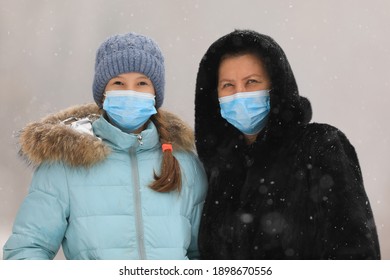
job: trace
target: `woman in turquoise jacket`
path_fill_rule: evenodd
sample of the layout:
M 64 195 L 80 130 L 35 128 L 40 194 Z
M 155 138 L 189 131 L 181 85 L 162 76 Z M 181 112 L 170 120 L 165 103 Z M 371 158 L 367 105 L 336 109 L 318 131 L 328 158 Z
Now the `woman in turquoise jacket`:
M 193 151 L 194 145 L 192 130 L 177 117 L 160 109 L 164 96 L 164 61 L 160 49 L 154 41 L 147 37 L 133 33 L 109 37 L 97 51 L 93 89 L 93 95 L 96 103 L 73 107 L 49 116 L 42 120 L 28 125 L 20 134 L 21 154 L 36 166 L 29 192 L 21 206 L 15 221 L 12 234 L 4 246 L 4 259 L 53 259 L 62 245 L 66 259 L 185 259 L 198 258 L 197 235 L 206 189 L 206 182 L 204 170 Z

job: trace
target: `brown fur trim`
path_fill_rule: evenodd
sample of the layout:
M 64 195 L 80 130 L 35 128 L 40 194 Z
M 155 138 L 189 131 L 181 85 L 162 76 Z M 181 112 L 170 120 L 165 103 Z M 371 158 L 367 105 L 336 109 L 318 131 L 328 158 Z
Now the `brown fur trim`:
M 19 139 L 20 149 L 19 154 L 23 157 L 30 163 L 34 165 L 38 165 L 45 161 L 62 161 L 72 166 L 80 166 L 89 167 L 105 159 L 110 154 L 110 148 L 102 141 L 97 137 L 90 135 L 81 133 L 61 122 L 71 117 L 82 118 L 92 115 L 102 115 L 102 110 L 95 104 L 86 104 L 88 105 L 75 106 L 48 116 L 40 121 L 28 124 L 19 134 Z M 194 137 L 192 129 L 177 117 L 173 114 L 165 111 L 164 113 L 169 123 L 169 130 L 172 134 L 173 146 L 175 150 L 194 151 Z
M 192 129 L 176 115 L 167 111 L 159 109 L 160 112 L 168 122 L 168 130 L 170 134 L 170 137 L 172 140 L 173 151 L 195 151 L 195 146 L 194 133 Z
M 38 165 L 44 161 L 63 161 L 72 166 L 90 166 L 104 159 L 110 153 L 110 149 L 98 138 L 91 135 L 81 133 L 66 125 L 60 122 L 72 117 L 82 118 L 92 114 L 100 114 L 99 108 L 94 104 L 85 105 L 72 107 L 54 114 L 50 115 L 38 122 L 31 123 L 22 130 L 19 137 L 20 149 L 19 154 L 28 160 L 28 162 L 34 165 Z

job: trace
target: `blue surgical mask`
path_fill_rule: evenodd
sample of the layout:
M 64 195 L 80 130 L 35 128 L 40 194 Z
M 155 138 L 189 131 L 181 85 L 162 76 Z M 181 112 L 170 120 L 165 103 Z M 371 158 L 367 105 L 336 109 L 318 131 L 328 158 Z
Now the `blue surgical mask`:
M 270 109 L 270 103 L 269 90 L 263 90 L 259 91 L 237 93 L 233 95 L 219 98 L 219 101 L 221 109 L 221 116 L 243 133 L 249 135 L 253 135 L 259 133 L 266 125 Z
M 125 132 L 133 132 L 142 126 L 153 115 L 157 113 L 155 106 L 155 96 L 150 93 L 145 93 L 128 90 L 117 90 L 115 91 L 107 91 L 103 105 L 103 109 L 107 112 L 108 117 L 113 124 Z

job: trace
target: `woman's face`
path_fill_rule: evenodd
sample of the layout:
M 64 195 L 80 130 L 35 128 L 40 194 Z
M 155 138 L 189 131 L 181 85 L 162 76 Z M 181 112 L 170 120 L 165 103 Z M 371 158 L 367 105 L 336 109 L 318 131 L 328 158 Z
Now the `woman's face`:
M 115 90 L 131 90 L 139 92 L 148 93 L 155 95 L 155 90 L 153 84 L 149 78 L 142 73 L 134 72 L 130 72 L 128 73 L 124 73 L 117 76 L 111 79 L 107 84 L 105 88 L 105 92 Z
M 241 92 L 249 92 L 263 90 L 271 88 L 271 82 L 268 73 L 267 73 L 264 65 L 260 59 L 254 55 L 250 54 L 246 54 L 244 55 L 227 57 L 221 61 L 219 68 L 218 83 L 218 98 L 232 95 Z

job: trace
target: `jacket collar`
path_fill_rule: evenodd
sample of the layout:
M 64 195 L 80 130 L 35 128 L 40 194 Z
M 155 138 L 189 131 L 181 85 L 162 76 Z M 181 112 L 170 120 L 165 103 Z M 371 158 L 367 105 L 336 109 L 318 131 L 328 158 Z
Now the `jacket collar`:
M 150 149 L 159 144 L 159 137 L 156 126 L 150 121 L 147 127 L 141 134 L 143 145 L 138 141 L 137 135 L 126 134 L 108 123 L 102 116 L 103 110 L 99 109 L 96 104 L 87 104 L 72 107 L 50 115 L 39 121 L 31 123 L 19 132 L 19 143 L 20 147 L 19 154 L 30 164 L 35 166 L 40 164 L 44 161 L 54 162 L 61 161 L 71 166 L 78 166 L 89 167 L 103 160 L 114 150 L 127 149 L 131 147 L 135 147 L 140 150 Z M 168 130 L 170 134 L 174 151 L 194 151 L 194 137 L 192 129 L 175 115 L 166 111 L 159 109 L 159 111 L 168 124 Z M 90 119 L 92 123 L 92 133 L 87 132 L 76 129 L 66 120 L 79 120 L 85 118 Z
M 156 127 L 150 120 L 149 122 L 145 130 L 144 130 L 139 134 L 126 133 L 122 131 L 116 127 L 112 125 L 102 116 L 92 124 L 94 134 L 98 137 L 102 139 L 107 142 L 107 145 L 116 150 L 128 150 L 133 148 L 137 150 L 146 150 L 151 149 L 160 144 L 159 137 Z

